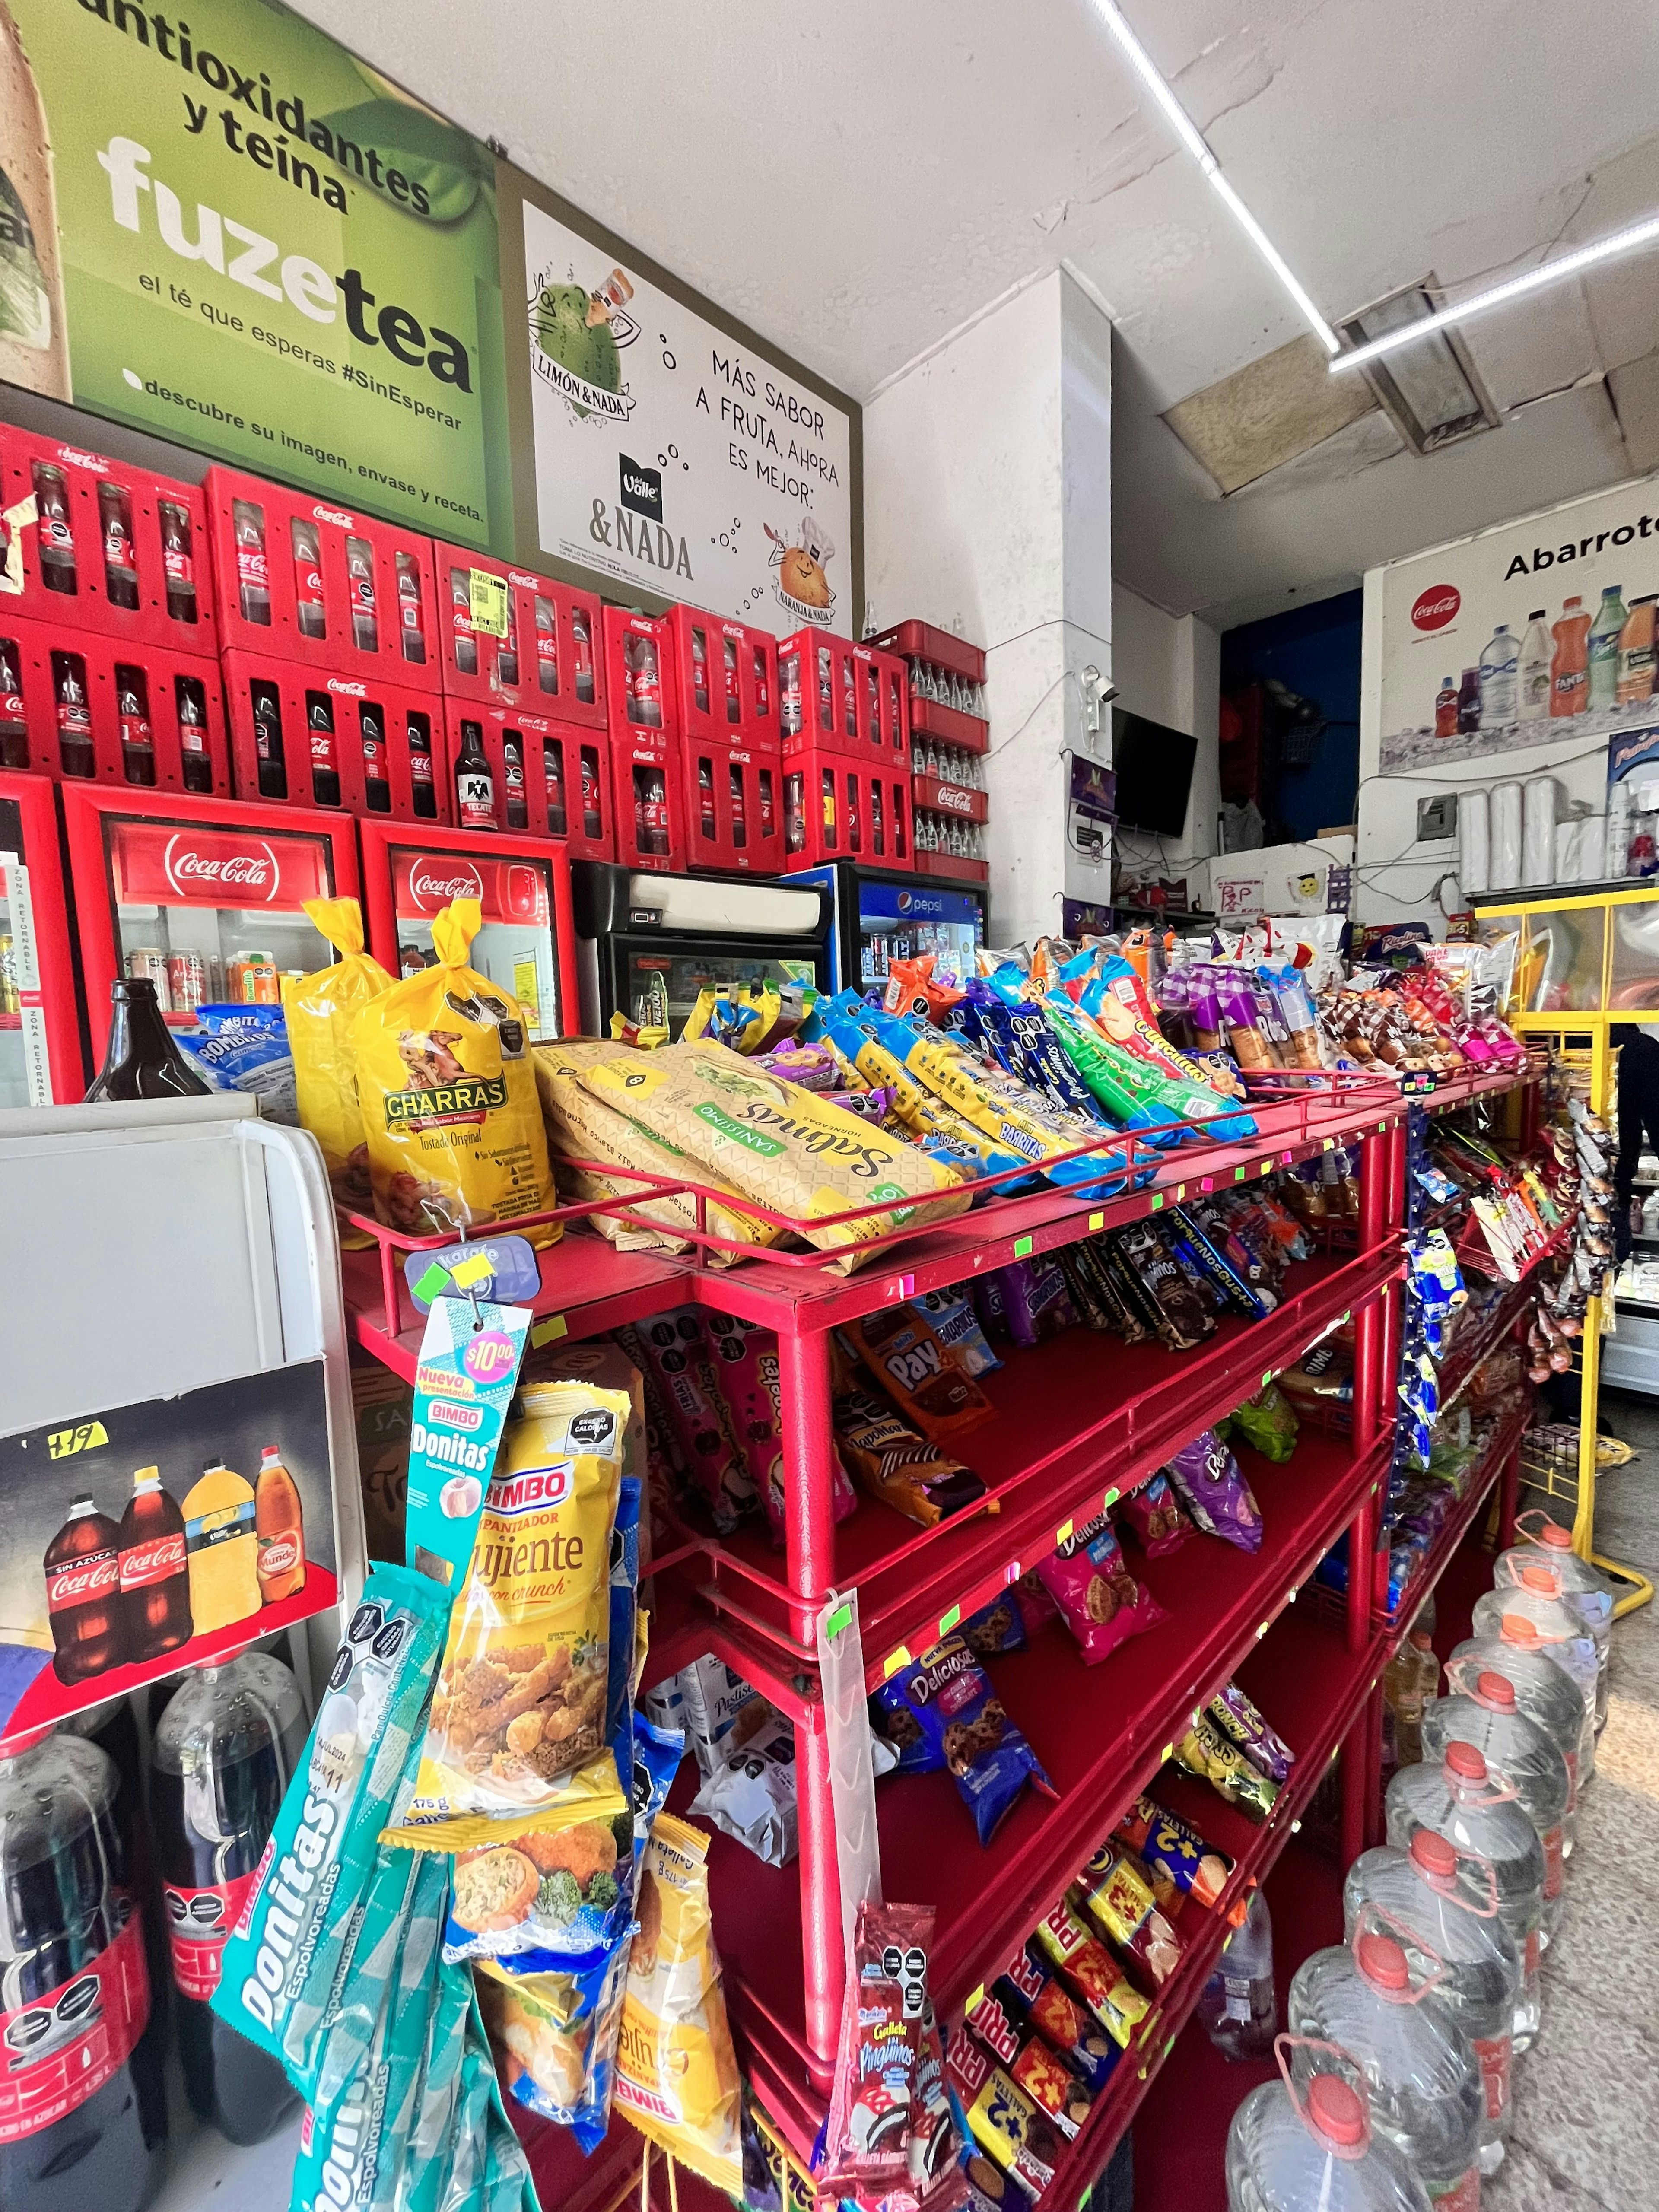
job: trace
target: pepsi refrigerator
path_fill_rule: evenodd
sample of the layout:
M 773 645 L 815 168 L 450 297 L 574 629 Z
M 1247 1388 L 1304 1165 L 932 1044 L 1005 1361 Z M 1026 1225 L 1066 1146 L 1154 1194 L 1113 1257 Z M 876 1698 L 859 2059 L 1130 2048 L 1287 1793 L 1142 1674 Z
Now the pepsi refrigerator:
M 15 1109 L 77 1103 L 83 1096 L 88 1079 L 83 1056 L 74 959 L 66 915 L 56 787 L 52 779 L 34 773 L 0 773 L 0 1108 Z
M 823 886 L 831 899 L 830 989 L 836 992 L 849 986 L 862 991 L 884 983 L 892 961 L 931 953 L 960 976 L 975 972 L 975 947 L 987 941 L 988 892 L 981 887 L 873 868 L 843 860 L 793 872 L 779 880 L 784 884 Z
M 361 826 L 366 920 L 370 949 L 391 974 L 402 976 L 434 963 L 432 920 L 439 910 L 458 896 L 478 900 L 483 920 L 469 956 L 471 967 L 517 999 L 526 1010 L 532 1042 L 574 1033 L 577 998 L 569 861 L 562 842 L 528 834 L 447 828 L 427 822 L 363 822 Z
M 611 863 L 578 860 L 571 865 L 583 1033 L 608 1037 L 613 1013 L 641 1025 L 663 1024 L 678 1041 L 702 990 L 759 982 L 807 985 L 822 993 L 830 989 L 831 893 L 821 884 L 702 875 L 695 878 L 641 873 Z

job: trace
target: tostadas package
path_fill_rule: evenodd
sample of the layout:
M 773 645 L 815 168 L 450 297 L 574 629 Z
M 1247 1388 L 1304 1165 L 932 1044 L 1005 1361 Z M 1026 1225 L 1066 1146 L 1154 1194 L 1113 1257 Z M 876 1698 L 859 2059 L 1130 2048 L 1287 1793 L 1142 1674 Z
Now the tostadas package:
M 528 1046 L 528 1022 L 518 1002 L 467 964 L 467 951 L 482 923 L 479 901 L 458 898 L 433 919 L 437 963 L 404 979 L 362 1007 L 355 1027 L 358 1091 L 377 1217 L 390 1226 L 423 1236 L 507 1224 L 556 1204 L 542 1116 Z M 560 1234 L 557 1225 L 544 1224 L 530 1233 L 532 1244 L 550 1245 Z
M 362 909 L 355 898 L 308 899 L 302 908 L 316 929 L 344 957 L 305 977 L 283 979 L 283 1005 L 293 1061 L 300 1124 L 318 1139 L 337 1208 L 367 1213 L 374 1203 L 358 1092 L 355 1032 L 357 1018 L 367 1005 L 393 988 L 393 979 L 363 948 Z M 342 1227 L 342 1243 L 361 1248 L 372 1241 L 362 1232 Z
M 728 2195 L 741 2195 L 740 2080 L 728 2026 L 713 1932 L 706 1864 L 709 1839 L 702 1831 L 665 1814 L 656 1820 L 641 1870 L 617 2062 L 615 2103 L 639 2130 Z
M 453 1607 L 408 1824 L 440 1848 L 481 1841 L 476 1817 L 498 1821 L 531 1812 L 566 1814 L 569 1824 L 623 1812 L 625 1802 L 605 1738 L 610 1601 L 609 1558 L 632 1403 L 628 1393 L 574 1380 L 524 1385 L 491 1476 L 465 1585 Z

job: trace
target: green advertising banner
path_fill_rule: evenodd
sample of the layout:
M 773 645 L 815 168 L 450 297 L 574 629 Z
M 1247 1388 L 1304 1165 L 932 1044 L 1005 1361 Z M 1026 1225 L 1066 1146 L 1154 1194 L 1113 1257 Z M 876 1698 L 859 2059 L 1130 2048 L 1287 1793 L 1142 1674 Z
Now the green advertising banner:
M 288 479 L 435 536 L 514 551 L 494 155 L 272 0 L 191 0 L 187 19 L 112 0 L 0 0 L 0 376 L 250 470 Z

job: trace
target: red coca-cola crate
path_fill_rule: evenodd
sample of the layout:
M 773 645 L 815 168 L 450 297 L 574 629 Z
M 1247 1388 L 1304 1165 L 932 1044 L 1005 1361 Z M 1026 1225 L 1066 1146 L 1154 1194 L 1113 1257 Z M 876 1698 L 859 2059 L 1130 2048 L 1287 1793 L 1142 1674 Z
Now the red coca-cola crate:
M 717 738 L 732 745 L 769 748 L 775 755 L 779 743 L 777 644 L 772 634 L 680 604 L 671 609 L 667 618 L 673 639 L 672 672 L 681 732 L 688 738 Z
M 811 747 L 884 762 L 908 761 L 908 676 L 902 661 L 874 648 L 816 629 L 805 629 L 781 641 L 778 647 L 781 751 L 785 757 Z
M 603 611 L 604 683 L 608 711 L 607 720 L 614 742 L 637 736 L 672 740 L 680 732 L 678 696 L 673 678 L 674 646 L 670 622 L 607 605 Z
M 227 651 L 222 659 L 236 795 L 241 800 L 346 812 L 366 817 L 447 823 L 453 820 L 453 787 L 441 703 L 431 693 L 354 675 L 325 674 L 272 655 Z M 379 744 L 381 775 L 370 775 L 371 747 Z M 431 812 L 417 812 L 416 796 L 429 792 Z M 338 788 L 317 781 L 332 771 Z M 416 773 L 423 758 L 429 772 Z
M 11 693 L 0 677 L 0 723 L 26 727 L 27 763 L 17 757 L 18 741 L 0 739 L 0 762 L 65 780 L 108 787 L 228 796 L 232 780 L 218 662 L 65 625 L 11 621 L 0 611 L 0 670 L 9 661 L 21 690 Z M 149 746 L 143 744 L 139 725 L 148 723 Z M 123 712 L 124 700 L 137 706 L 137 714 Z
M 603 726 L 606 720 L 606 697 L 600 631 L 600 604 L 597 596 L 440 540 L 433 545 L 441 641 L 441 684 L 446 695 L 553 717 L 561 722 Z M 476 568 L 501 580 L 507 587 L 509 635 L 505 640 L 472 628 L 471 573 Z
M 445 708 L 452 783 L 465 746 L 468 729 L 477 728 L 490 772 L 495 830 L 561 839 L 571 857 L 605 860 L 615 858 L 609 737 L 605 731 L 532 714 L 450 698 Z M 524 820 L 514 820 L 515 793 L 524 802 Z M 487 829 L 489 824 L 475 822 L 463 826 Z
M 983 884 L 988 882 L 988 865 L 986 861 L 937 852 L 923 852 L 915 855 L 915 866 L 916 873 L 939 878 Z
M 956 783 L 946 778 L 930 775 L 912 776 L 912 810 L 939 814 L 962 821 L 980 823 L 988 820 L 988 795 L 985 791 Z
M 911 619 L 891 627 L 872 641 L 876 647 L 907 660 L 919 659 L 976 685 L 986 682 L 987 656 L 982 649 L 957 636 L 924 622 Z
M 611 744 L 616 860 L 621 865 L 636 870 L 664 873 L 684 873 L 688 861 L 679 743 L 654 730 L 612 729 Z
M 873 767 L 838 752 L 814 749 L 786 756 L 782 763 L 786 868 L 846 859 L 890 870 L 908 871 L 914 867 L 908 766 Z
M 726 872 L 765 874 L 779 873 L 784 866 L 781 767 L 775 747 L 749 748 L 728 744 L 723 739 L 687 736 L 678 744 L 678 773 L 689 866 Z
M 27 619 L 93 629 L 126 641 L 210 657 L 218 651 L 215 592 L 203 490 L 61 441 L 7 426 L 0 429 L 0 505 L 11 511 L 33 497 L 38 514 L 9 538 L 6 554 L 9 588 L 18 592 L 15 611 Z
M 278 657 L 332 674 L 393 682 L 412 690 L 435 692 L 441 688 L 441 653 L 431 540 L 411 532 L 376 521 L 311 495 L 298 493 L 256 477 L 216 465 L 204 478 L 209 530 L 223 647 Z
M 982 754 L 989 749 L 989 723 L 986 719 L 961 711 L 921 695 L 913 686 L 908 689 L 909 726 L 915 735 L 962 750 Z

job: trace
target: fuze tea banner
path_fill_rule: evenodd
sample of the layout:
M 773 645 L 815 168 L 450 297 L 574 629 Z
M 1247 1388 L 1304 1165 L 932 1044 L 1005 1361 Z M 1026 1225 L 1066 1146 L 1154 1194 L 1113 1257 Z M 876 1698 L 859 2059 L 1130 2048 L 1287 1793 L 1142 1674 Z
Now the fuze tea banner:
M 270 0 L 193 0 L 185 16 L 118 0 L 9 0 L 0 20 L 0 375 L 133 426 L 447 538 L 511 550 L 494 155 L 482 143 L 416 104 L 327 37 Z

